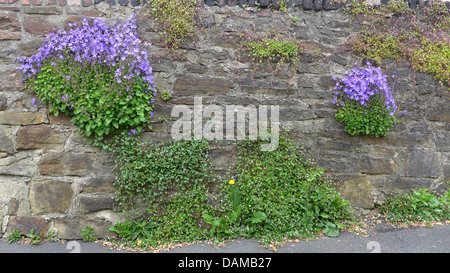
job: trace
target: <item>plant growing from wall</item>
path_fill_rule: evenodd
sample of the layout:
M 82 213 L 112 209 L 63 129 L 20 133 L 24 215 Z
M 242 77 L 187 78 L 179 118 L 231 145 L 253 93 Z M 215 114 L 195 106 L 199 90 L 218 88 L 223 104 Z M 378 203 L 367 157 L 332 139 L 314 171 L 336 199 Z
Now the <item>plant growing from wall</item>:
M 340 229 L 352 223 L 353 219 L 349 202 L 341 198 L 340 194 L 334 189 L 338 182 L 325 176 L 324 171 L 305 155 L 301 149 L 294 144 L 287 133 L 283 132 L 278 150 L 271 152 L 260 151 L 261 141 L 246 140 L 239 144 L 238 160 L 227 175 L 236 178 L 225 183 L 220 183 L 223 179 L 212 173 L 213 169 L 207 157 L 209 146 L 205 140 L 191 140 L 171 142 L 159 145 L 140 142 L 136 136 L 124 135 L 115 137 L 118 142 L 111 145 L 111 150 L 118 154 L 115 168 L 116 172 L 117 202 L 128 214 L 131 219 L 110 228 L 119 234 L 127 244 L 137 247 L 154 249 L 166 244 L 204 240 L 221 240 L 240 237 L 257 238 L 265 246 L 291 238 L 312 237 L 322 234 L 337 236 Z M 209 192 L 208 188 L 214 181 L 219 191 Z
M 434 193 L 428 188 L 417 188 L 412 193 L 404 194 L 392 194 L 388 196 L 386 202 L 380 206 L 381 213 L 385 214 L 387 219 L 397 224 L 402 223 L 411 224 L 417 222 L 425 222 L 430 223 L 434 221 L 442 221 L 450 219 L 450 189 L 440 195 Z
M 298 42 L 291 36 L 273 30 L 267 33 L 256 33 L 244 32 L 240 34 L 241 42 L 238 48 L 238 58 L 242 61 L 248 59 L 249 57 L 251 65 L 250 69 L 255 72 L 261 69 L 261 66 L 269 64 L 271 67 L 271 73 L 274 74 L 278 73 L 286 64 L 290 67 L 293 75 L 300 64 L 300 58 L 303 56 L 318 57 L 319 51 L 305 44 Z
M 41 103 L 48 104 L 50 112 L 55 114 L 64 113 L 72 117 L 72 121 L 82 133 L 88 136 L 92 135 L 98 140 L 115 131 L 138 127 L 149 120 L 153 108 L 154 86 L 151 68 L 148 61 L 148 55 L 136 32 L 136 20 L 133 15 L 128 21 L 123 24 L 117 23 L 109 27 L 100 19 L 84 19 L 80 26 L 69 24 L 70 30 L 66 31 L 59 30 L 49 35 L 44 43 L 36 54 L 28 58 L 20 58 L 26 90 L 34 94 Z M 33 102 L 37 108 L 37 101 L 34 97 Z
M 155 247 L 162 244 L 178 242 L 190 242 L 208 237 L 208 231 L 202 227 L 202 215 L 206 213 L 215 217 L 218 213 L 209 203 L 207 197 L 208 185 L 214 182 L 215 176 L 210 172 L 212 171 L 208 157 L 209 145 L 206 140 L 198 140 L 170 141 L 166 143 L 156 144 L 141 141 L 139 135 L 123 133 L 114 137 L 109 149 L 115 156 L 115 162 L 114 171 L 116 175 L 115 179 L 117 208 L 125 212 L 131 220 L 114 228 L 122 234 L 141 241 L 140 247 Z M 142 228 L 135 228 L 135 225 L 146 222 Z
M 392 93 L 392 88 L 388 82 L 388 77 L 382 73 L 380 68 L 373 67 L 369 62 L 365 68 L 360 67 L 356 67 L 345 77 L 336 83 L 333 101 L 337 108 L 337 112 L 335 116 L 336 120 L 345 125 L 345 131 L 352 135 L 366 135 L 378 137 L 387 135 L 389 131 L 398 120 L 396 114 L 397 108 Z
M 165 47 L 171 51 L 175 51 L 189 40 L 196 40 L 197 36 L 197 29 L 195 19 L 201 10 L 198 8 L 195 0 L 149 0 L 145 5 L 147 13 L 154 21 L 156 25 L 156 31 L 164 41 Z
M 261 140 L 252 141 L 248 140 L 238 144 L 238 158 L 233 169 L 236 181 L 240 181 L 242 218 L 240 227 L 242 235 L 249 238 L 258 238 L 262 244 L 267 245 L 287 239 L 306 237 L 312 237 L 322 232 L 330 236 L 338 236 L 339 230 L 352 221 L 351 210 L 349 202 L 343 199 L 335 189 L 337 181 L 324 175 L 324 170 L 318 166 L 313 159 L 309 158 L 302 148 L 293 142 L 288 132 L 282 130 L 278 148 L 274 151 L 269 152 L 260 150 Z
M 353 52 L 368 60 L 374 60 L 377 64 L 381 64 L 382 60 L 386 58 L 390 58 L 396 60 L 405 60 L 410 62 L 414 70 L 431 74 L 439 81 L 450 91 L 450 76 L 449 72 L 450 54 L 450 12 L 444 3 L 439 1 L 433 2 L 432 6 L 424 8 L 421 12 L 423 15 L 409 8 L 407 3 L 402 1 L 392 1 L 377 10 L 370 6 L 362 10 L 363 2 L 357 2 L 344 9 L 348 13 L 355 15 L 364 14 L 370 14 L 375 15 L 375 19 L 367 26 L 363 27 L 357 36 L 351 43 Z M 393 13 L 398 16 L 392 16 Z

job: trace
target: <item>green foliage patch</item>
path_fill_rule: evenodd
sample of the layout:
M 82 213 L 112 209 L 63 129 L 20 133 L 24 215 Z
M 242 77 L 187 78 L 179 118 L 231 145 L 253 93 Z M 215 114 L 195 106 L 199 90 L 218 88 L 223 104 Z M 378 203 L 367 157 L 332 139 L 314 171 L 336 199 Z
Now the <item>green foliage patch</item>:
M 196 0 L 150 0 L 145 5 L 147 13 L 155 22 L 157 26 L 156 31 L 164 41 L 166 48 L 172 51 L 176 51 L 180 46 L 184 44 L 189 40 L 195 40 L 197 36 L 197 29 L 195 21 L 196 16 L 199 14 L 199 9 L 196 4 Z
M 267 33 L 258 33 L 244 32 L 240 34 L 241 42 L 238 48 L 238 56 L 240 60 L 249 59 L 251 64 L 251 71 L 260 71 L 263 64 L 271 64 L 271 73 L 276 74 L 282 69 L 284 65 L 288 65 L 291 68 L 293 76 L 300 64 L 301 56 L 318 57 L 319 55 L 319 49 L 314 49 L 309 45 L 298 42 L 291 36 L 277 32 L 275 29 Z
M 350 205 L 348 201 L 343 200 L 334 187 L 337 183 L 323 175 L 323 171 L 306 158 L 287 136 L 282 137 L 279 148 L 274 152 L 259 152 L 261 141 L 245 141 L 240 144 L 237 163 L 229 173 L 235 180 L 221 183 L 224 179 L 214 174 L 208 158 L 209 146 L 205 140 L 196 140 L 174 141 L 159 145 L 141 142 L 134 136 L 123 136 L 115 138 L 120 141 L 110 147 L 117 153 L 116 167 L 117 175 L 116 180 L 118 205 L 128 214 L 130 219 L 123 223 L 118 223 L 111 228 L 130 245 L 149 248 L 155 248 L 162 245 L 203 240 L 213 240 L 218 241 L 240 237 L 257 238 L 264 245 L 282 241 L 288 238 L 313 237 L 322 233 L 332 236 L 337 236 L 340 229 L 352 220 Z M 211 190 L 211 185 L 215 185 L 216 190 Z
M 404 223 L 411 224 L 419 222 L 426 222 L 430 223 L 434 221 L 441 221 L 450 219 L 450 189 L 441 195 L 434 193 L 428 188 L 419 188 L 408 194 L 393 194 L 389 196 L 384 204 L 380 208 L 382 213 L 384 213 L 389 221 L 396 223 Z
M 424 9 L 420 13 L 416 10 L 410 9 L 405 1 L 390 1 L 388 5 L 383 6 L 379 9 L 376 9 L 371 6 L 367 5 L 365 1 L 353 1 L 351 5 L 347 6 L 344 11 L 355 16 L 366 15 L 371 15 L 373 18 L 368 26 L 363 27 L 356 38 L 351 43 L 353 52 L 368 60 L 372 60 L 379 65 L 383 59 L 388 58 L 396 60 L 406 60 L 410 62 L 414 70 L 431 74 L 439 81 L 450 91 L 450 41 L 448 38 L 450 34 L 450 12 L 444 3 L 439 1 L 433 2 L 432 6 Z

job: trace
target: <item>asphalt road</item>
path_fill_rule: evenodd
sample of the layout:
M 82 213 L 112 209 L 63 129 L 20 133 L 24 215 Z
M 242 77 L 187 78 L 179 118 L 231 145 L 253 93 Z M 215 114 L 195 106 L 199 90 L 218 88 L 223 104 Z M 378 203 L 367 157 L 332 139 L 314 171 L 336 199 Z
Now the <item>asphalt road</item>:
M 446 223 L 439 224 L 432 227 L 414 227 L 402 228 L 389 225 L 382 223 L 370 228 L 367 235 L 356 234 L 355 232 L 341 232 L 340 237 L 326 237 L 309 240 L 300 240 L 297 242 L 288 242 L 283 246 L 277 248 L 276 253 L 450 253 L 450 224 Z M 10 244 L 4 239 L 0 239 L 0 253 L 136 253 L 128 251 L 114 249 L 99 243 L 78 241 L 52 242 L 48 242 L 38 245 L 33 245 L 15 242 Z M 205 243 L 199 243 L 171 249 L 163 252 L 170 253 L 271 253 L 275 251 L 259 246 L 256 240 L 242 239 L 225 243 L 225 245 L 220 247 L 213 246 Z

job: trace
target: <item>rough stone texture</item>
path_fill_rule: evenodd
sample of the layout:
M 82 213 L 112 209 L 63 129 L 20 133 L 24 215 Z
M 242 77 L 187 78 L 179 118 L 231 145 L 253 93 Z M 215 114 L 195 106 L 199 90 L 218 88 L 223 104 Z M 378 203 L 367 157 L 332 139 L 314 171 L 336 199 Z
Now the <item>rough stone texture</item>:
M 372 209 L 374 206 L 373 198 L 371 194 L 371 183 L 369 179 L 365 176 L 359 177 L 347 180 L 340 186 L 340 191 L 344 199 L 348 200 L 355 206 L 366 209 Z
M 44 234 L 48 232 L 51 223 L 39 217 L 33 216 L 10 216 L 7 229 L 7 233 L 11 233 L 14 229 L 20 232 L 25 235 L 30 233 L 33 228 L 34 234 Z
M 103 219 L 90 219 L 86 217 L 66 217 L 64 218 L 58 218 L 54 220 L 55 227 L 58 231 L 57 237 L 61 239 L 81 239 L 81 230 L 83 230 L 88 226 L 93 227 L 96 238 L 104 238 L 109 237 L 113 238 L 117 235 L 108 229 L 112 224 L 111 222 Z
M 93 173 L 93 165 L 97 157 L 94 153 L 86 153 L 82 154 L 76 153 L 67 153 L 49 152 L 44 154 L 38 164 L 40 173 L 43 175 L 60 176 L 84 176 Z
M 62 11 L 59 7 L 25 7 L 24 10 L 25 13 L 30 14 L 53 15 L 59 15 L 63 12 Z
M 440 167 L 439 169 L 441 158 L 438 153 L 434 152 L 422 151 L 418 150 L 412 152 L 407 156 L 405 164 L 406 176 L 419 177 L 430 177 L 437 178 L 440 173 Z
M 225 79 L 217 78 L 209 78 L 187 77 L 178 77 L 175 83 L 174 88 L 174 92 L 181 96 L 198 96 L 214 94 L 227 94 L 230 90 L 232 86 L 231 81 Z
M 45 35 L 51 33 L 54 29 L 58 29 L 58 26 L 42 17 L 36 16 L 30 16 L 25 18 L 23 24 L 24 30 L 28 33 L 35 35 Z
M 0 40 L 17 40 L 21 39 L 20 30 L 21 32 L 21 27 L 19 22 L 15 13 L 7 12 L 0 11 Z
M 367 210 L 391 192 L 407 192 L 416 187 L 437 187 L 443 192 L 442 182 L 450 180 L 450 108 L 439 90 L 440 85 L 431 75 L 412 71 L 410 64 L 405 61 L 383 61 L 382 70 L 388 74 L 394 71 L 400 80 L 393 94 L 400 110 L 409 110 L 405 122 L 396 124 L 388 136 L 379 138 L 350 136 L 334 118 L 334 106 L 331 102 L 334 83 L 332 77 L 341 78 L 356 62 L 345 42 L 356 34 L 358 24 L 347 15 L 335 9 L 339 5 L 330 0 L 295 0 L 287 3 L 298 8 L 289 10 L 289 18 L 286 13 L 263 8 L 273 3 L 269 0 L 259 1 L 261 9 L 251 8 L 241 9 L 235 0 L 220 0 L 203 7 L 197 24 L 203 28 L 196 44 L 183 45 L 181 51 L 173 59 L 165 54 L 162 41 L 155 32 L 153 22 L 147 18 L 139 19 L 138 36 L 152 44 L 149 51 L 154 77 L 159 92 L 174 91 L 170 102 L 165 102 L 157 95 L 151 129 L 142 133 L 142 140 L 158 143 L 170 140 L 171 127 L 177 119 L 170 116 L 174 105 L 186 105 L 193 109 L 194 97 L 201 96 L 203 105 L 215 104 L 224 109 L 228 105 L 279 105 L 280 123 L 289 130 L 297 141 L 316 156 L 320 165 L 343 180 L 342 193 L 353 201 L 354 205 Z M 42 106 L 37 110 L 29 103 L 31 96 L 22 91 L 24 87 L 15 57 L 22 55 L 29 56 L 37 50 L 54 26 L 69 31 L 68 22 L 80 23 L 83 17 L 100 17 L 111 24 L 117 16 L 124 21 L 140 4 L 140 0 L 21 0 L 19 4 L 1 4 L 0 19 L 0 200 L 3 226 L 7 226 L 10 216 L 28 216 L 39 221 L 39 216 L 44 216 L 58 232 L 60 239 L 80 238 L 79 231 L 88 225 L 95 227 L 98 237 L 107 236 L 109 225 L 114 217 L 112 212 L 114 192 L 112 166 L 106 159 L 106 153 L 82 140 L 68 116 L 63 115 L 55 116 Z M 296 71 L 284 65 L 278 74 L 272 75 L 271 70 L 275 64 L 261 64 L 261 71 L 250 71 L 249 58 L 238 58 L 239 32 L 245 30 L 260 32 L 275 28 L 326 53 L 326 62 L 304 57 Z M 235 160 L 235 148 L 232 142 L 230 147 L 214 147 L 210 155 L 211 163 L 222 172 Z M 257 1 L 239 1 L 239 5 L 255 5 Z M 300 19 L 293 25 L 294 17 Z M 318 11 L 320 7 L 329 11 Z
M 9 206 L 7 210 L 3 210 L 3 212 L 12 215 L 30 215 L 28 199 L 28 188 L 27 183 L 29 180 L 29 178 L 16 176 L 8 176 L 0 175 L 0 200 L 2 197 L 6 197 L 8 201 L 4 202 Z M 13 199 L 17 200 L 18 204 L 14 204 L 11 203 Z M 10 206 L 13 205 L 14 208 Z
M 23 85 L 20 79 L 21 76 L 19 71 L 15 68 L 11 66 L 7 65 L 9 66 L 0 66 L 0 92 L 13 92 L 20 91 L 23 89 Z
M 113 193 L 115 192 L 115 188 L 113 184 L 113 180 L 115 180 L 111 177 L 96 177 L 88 180 L 82 190 L 82 193 Z
M 78 200 L 80 208 L 80 212 L 83 213 L 87 213 L 94 212 L 102 210 L 112 210 L 114 207 L 115 202 L 114 195 L 115 194 L 92 194 L 90 195 L 82 195 L 78 197 Z
M 30 41 L 25 42 L 21 42 L 18 47 L 18 53 L 22 55 L 23 56 L 30 56 L 36 53 L 39 48 L 42 44 L 44 40 L 43 38 L 37 38 Z
M 0 152 L 6 152 L 10 154 L 11 154 L 15 151 L 14 146 L 13 138 L 11 128 L 9 127 L 1 126 L 0 124 Z
M 25 126 L 20 128 L 17 134 L 17 150 L 36 149 L 61 149 L 64 143 L 63 138 L 60 132 L 52 128 L 48 125 L 35 125 L 30 126 Z
M 23 176 L 30 177 L 34 175 L 36 171 L 37 167 L 35 162 L 25 154 L 16 154 L 16 155 L 0 159 L 0 175 L 6 175 Z
M 40 124 L 44 122 L 42 115 L 40 112 L 12 112 L 0 111 L 0 125 L 4 124 L 7 125 L 21 125 Z
M 43 181 L 31 181 L 29 186 L 30 188 L 29 198 L 30 200 L 31 210 L 34 215 L 37 215 L 57 212 L 64 213 L 68 210 L 72 200 L 73 192 L 70 184 L 62 182 L 51 180 L 45 180 Z

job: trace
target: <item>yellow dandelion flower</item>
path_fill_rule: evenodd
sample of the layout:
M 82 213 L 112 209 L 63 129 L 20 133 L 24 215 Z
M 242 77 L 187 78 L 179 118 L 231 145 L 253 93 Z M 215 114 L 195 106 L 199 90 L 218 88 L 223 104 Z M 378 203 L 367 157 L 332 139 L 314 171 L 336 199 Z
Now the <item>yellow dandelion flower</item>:
M 236 183 L 235 182 L 234 180 L 230 180 L 229 183 L 230 184 L 232 185 Z

